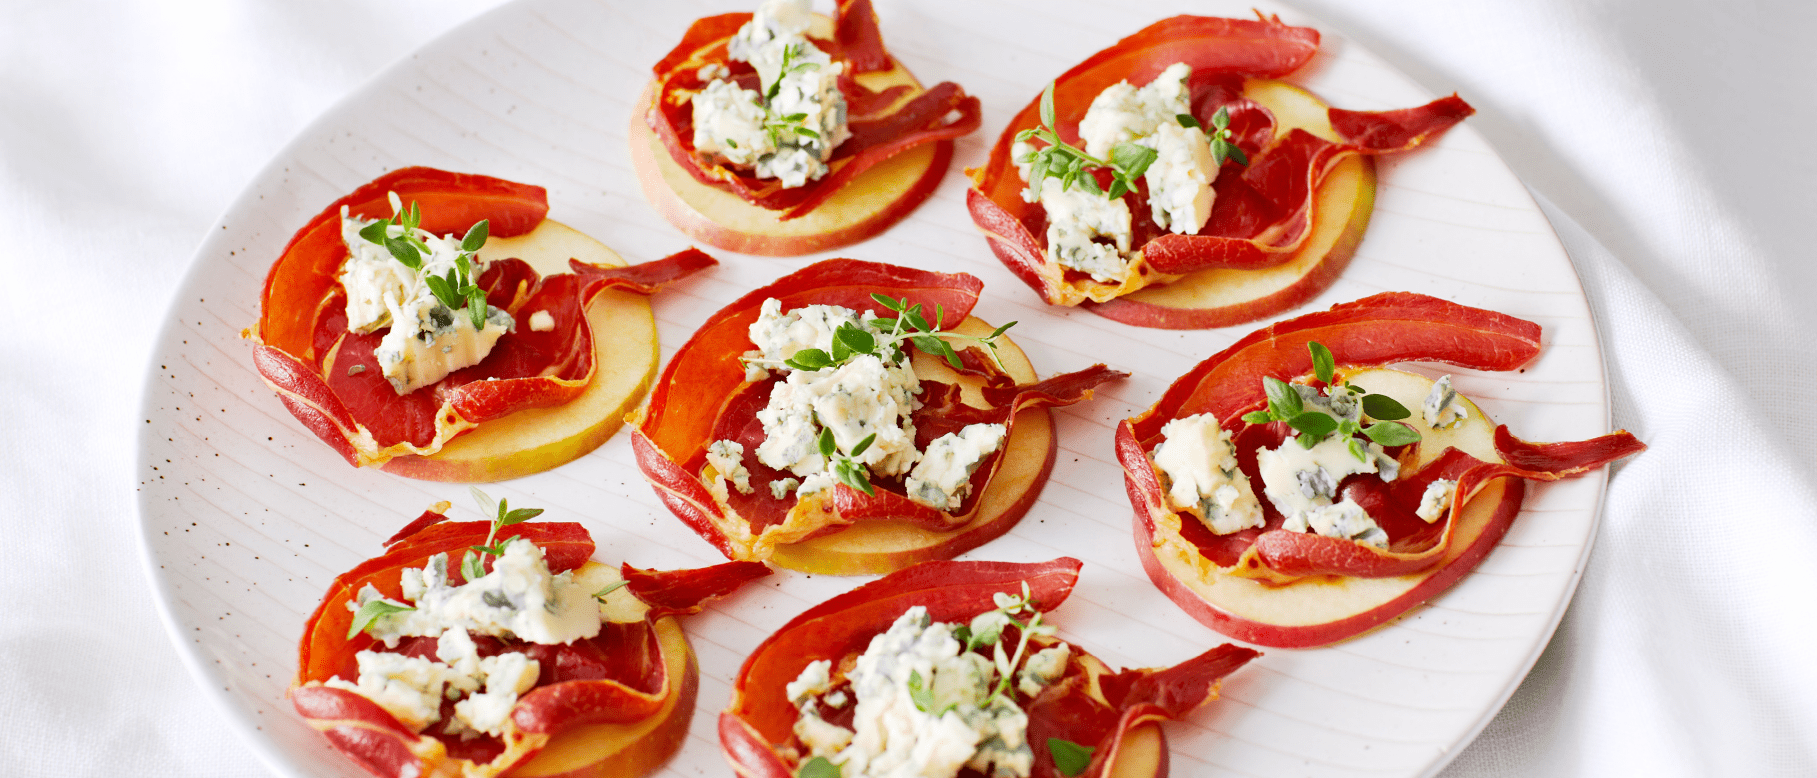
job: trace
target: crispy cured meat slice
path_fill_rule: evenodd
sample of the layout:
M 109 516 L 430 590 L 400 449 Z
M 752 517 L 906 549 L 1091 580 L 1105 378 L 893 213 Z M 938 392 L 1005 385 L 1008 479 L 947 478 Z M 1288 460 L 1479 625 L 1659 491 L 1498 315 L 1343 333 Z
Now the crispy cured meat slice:
M 412 167 L 390 172 L 331 204 L 298 231 L 269 272 L 262 292 L 260 320 L 246 334 L 255 341 L 254 364 L 285 405 L 309 429 L 355 466 L 379 466 L 399 455 L 432 455 L 455 437 L 519 410 L 560 406 L 580 395 L 599 371 L 586 312 L 593 300 L 608 289 L 649 296 L 666 284 L 716 264 L 708 255 L 692 249 L 655 261 L 627 267 L 597 266 L 570 260 L 571 272 L 542 277 L 524 261 L 508 258 L 492 262 L 476 282 L 486 293 L 488 303 L 521 319 L 514 331 L 502 337 L 485 360 L 408 394 L 398 395 L 382 375 L 372 354 L 382 335 L 351 332 L 346 327 L 345 296 L 337 276 L 349 253 L 340 231 L 341 208 L 366 219 L 390 216 L 389 192 L 422 208 L 422 228 L 437 234 L 462 234 L 479 220 L 488 220 L 492 237 L 505 238 L 527 234 L 543 223 L 548 209 L 545 189 L 484 176 Z M 520 321 L 531 313 L 544 311 L 553 319 L 552 328 L 538 332 Z
M 747 658 L 734 684 L 732 698 L 718 720 L 722 749 L 738 774 L 766 778 L 786 778 L 797 774 L 799 755 L 781 748 L 793 741 L 792 727 L 799 714 L 784 690 L 812 662 L 829 659 L 836 668 L 866 649 L 872 637 L 883 632 L 909 607 L 924 606 L 933 621 L 966 623 L 980 613 L 997 608 L 993 594 L 1019 594 L 1026 583 L 1032 608 L 1045 613 L 1057 607 L 1070 595 L 1082 564 L 1074 558 L 1062 558 L 1040 563 L 968 562 L 926 562 L 891 574 L 808 609 L 768 638 Z M 1062 777 L 1046 744 L 1051 736 L 1095 749 L 1083 776 L 1115 776 L 1126 739 L 1141 726 L 1181 717 L 1216 698 L 1221 680 L 1260 652 L 1226 643 L 1172 667 L 1115 671 L 1076 645 L 1062 676 L 1027 703 L 1028 737 L 1035 755 L 1033 778 Z M 1166 763 L 1163 739 L 1162 773 Z
M 669 616 L 698 612 L 705 604 L 771 572 L 762 564 L 734 562 L 694 570 L 646 571 L 624 565 L 620 570 L 643 615 L 631 620 L 605 622 L 597 637 L 559 646 L 482 636 L 473 638 L 482 657 L 515 650 L 539 662 L 537 684 L 518 698 L 499 737 L 448 735 L 435 724 L 418 734 L 364 695 L 321 684 L 331 677 L 358 678 L 357 653 L 368 649 L 436 659 L 436 637 L 411 637 L 389 650 L 364 632 L 347 637 L 354 613 L 347 607 L 368 584 L 390 599 L 402 600 L 401 572 L 424 567 L 435 554 L 448 554 L 451 569 L 469 548 L 486 543 L 490 522 L 446 522 L 446 503 L 433 507 L 386 542 L 386 552 L 338 576 L 306 624 L 299 646 L 298 671 L 289 693 L 294 708 L 344 754 L 374 774 L 389 777 L 452 773 L 473 776 L 494 776 L 530 758 L 565 731 L 592 724 L 626 724 L 644 721 L 675 704 L 676 694 L 696 688 L 686 644 Z M 594 543 L 585 529 L 576 523 L 528 522 L 500 529 L 496 539 L 528 538 L 542 549 L 552 573 L 580 570 L 594 551 Z M 688 677 L 677 677 L 676 667 L 686 668 Z M 463 583 L 451 571 L 450 584 Z M 453 704 L 444 703 L 444 719 Z

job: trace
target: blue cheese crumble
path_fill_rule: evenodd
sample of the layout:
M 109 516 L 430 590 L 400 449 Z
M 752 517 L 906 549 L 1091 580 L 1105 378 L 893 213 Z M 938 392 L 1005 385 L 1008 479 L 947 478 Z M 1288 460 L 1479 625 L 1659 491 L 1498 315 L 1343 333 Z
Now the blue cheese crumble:
M 823 432 L 831 431 L 837 454 L 847 456 L 867 437 L 872 442 L 853 459 L 875 476 L 904 478 L 909 499 L 939 510 L 949 510 L 963 501 L 969 491 L 969 477 L 979 464 L 1002 446 L 1008 429 L 1001 424 L 974 424 L 930 442 L 926 454 L 915 447 L 916 428 L 911 415 L 920 408 L 920 382 L 905 352 L 855 355 L 842 364 L 815 370 L 799 370 L 783 363 L 806 348 L 832 352 L 834 332 L 844 325 L 862 329 L 879 338 L 885 334 L 875 326 L 875 314 L 832 305 L 811 305 L 784 311 L 779 300 L 771 298 L 760 305 L 759 316 L 747 329 L 755 348 L 746 354 L 747 380 L 759 382 L 775 372 L 783 379 L 774 384 L 764 409 L 756 414 L 766 436 L 753 453 L 761 464 L 795 476 L 772 480 L 767 486 L 777 500 L 791 491 L 806 497 L 839 483 L 818 443 Z M 710 444 L 709 461 L 714 447 L 740 445 L 726 439 Z M 717 473 L 735 473 L 714 464 Z
M 778 179 L 784 188 L 799 187 L 824 176 L 835 148 L 850 136 L 846 100 L 837 87 L 844 63 L 837 63 L 805 37 L 812 21 L 809 0 L 765 0 L 746 24 L 728 41 L 728 58 L 750 63 L 760 76 L 761 90 L 745 90 L 727 79 L 730 73 L 722 67 L 706 66 L 698 74 L 710 82 L 692 100 L 695 150 L 732 166 L 752 169 L 757 178 Z
M 1454 480 L 1441 478 L 1431 482 L 1422 494 L 1421 500 L 1415 515 L 1428 524 L 1434 523 L 1445 515 L 1449 510 L 1457 484 Z
M 1276 448 L 1258 451 L 1257 462 L 1266 497 L 1285 518 L 1283 529 L 1357 541 L 1384 549 L 1389 538 L 1362 507 L 1348 499 L 1335 503 L 1339 483 L 1353 474 L 1376 474 L 1383 481 L 1394 481 L 1399 475 L 1399 462 L 1388 455 L 1379 444 L 1361 439 L 1365 458 L 1359 459 L 1349 451 L 1352 437 L 1331 434 L 1309 449 L 1290 437 Z M 1332 386 L 1325 393 L 1314 387 L 1296 384 L 1292 387 L 1300 394 L 1304 409 L 1324 412 L 1336 418 L 1361 422 L 1363 413 L 1359 395 L 1348 386 Z
M 1445 375 L 1436 381 L 1422 405 L 1423 418 L 1428 425 L 1436 429 L 1453 427 L 1468 417 L 1468 411 L 1462 399 L 1453 388 L 1450 375 Z
M 938 510 L 949 511 L 957 508 L 971 491 L 970 478 L 985 458 L 1002 446 L 1008 428 L 1000 424 L 973 424 L 965 427 L 958 433 L 950 433 L 937 438 L 930 443 L 905 484 L 910 499 Z
M 997 778 L 1025 778 L 1031 774 L 1035 754 L 1027 738 L 1028 716 L 1009 693 L 992 694 L 1004 672 L 1015 673 L 1017 692 L 1032 698 L 1063 675 L 1071 650 L 1064 642 L 1033 653 L 1017 669 L 1005 655 L 999 663 L 972 651 L 953 634 L 959 625 L 932 621 L 923 605 L 909 608 L 886 632 L 875 636 L 840 679 L 833 676 L 827 659 L 811 663 L 785 691 L 800 713 L 794 731 L 809 756 L 823 757 L 840 767 L 843 778 L 951 778 L 966 768 Z M 843 708 L 852 702 L 851 728 L 829 723 L 820 711 Z M 975 639 L 981 626 L 976 618 L 970 628 Z
M 489 574 L 459 586 L 448 584 L 447 554 L 431 556 L 424 568 L 404 570 L 400 583 L 406 603 L 389 600 L 368 583 L 348 606 L 353 611 L 376 599 L 411 609 L 379 616 L 366 631 L 393 650 L 405 636 L 436 637 L 435 660 L 371 650 L 356 652 L 357 681 L 332 677 L 323 685 L 352 691 L 374 701 L 415 732 L 441 721 L 442 700 L 454 700 L 453 717 L 443 725 L 447 734 L 482 733 L 501 737 L 513 706 L 540 678 L 540 662 L 513 650 L 482 658 L 472 636 L 478 634 L 552 645 L 594 637 L 599 633 L 603 607 L 572 579 L 572 573 L 550 574 L 541 549 L 522 538 L 509 542 Z
M 1164 478 L 1166 508 L 1191 513 L 1215 534 L 1228 534 L 1265 525 L 1264 515 L 1247 475 L 1240 468 L 1230 431 L 1222 429 L 1211 414 L 1197 414 L 1169 421 L 1162 429 L 1163 440 L 1153 452 L 1153 462 Z
M 350 252 L 338 276 L 347 297 L 346 312 L 349 332 L 370 333 L 389 327 L 373 352 L 381 373 L 400 396 L 437 382 L 453 371 L 482 362 L 500 338 L 516 326 L 510 314 L 488 305 L 483 327 L 476 329 L 466 312 L 453 310 L 441 302 L 423 279 L 425 273 L 443 276 L 454 270 L 461 243 L 459 235 L 438 236 L 418 228 L 414 235 L 431 250 L 418 272 L 400 263 L 384 248 L 361 237 L 360 232 L 374 221 L 351 216 L 344 205 L 341 216 L 342 237 Z M 485 270 L 478 256 L 471 258 L 473 278 Z M 405 227 L 393 224 L 387 234 L 401 238 Z M 401 200 L 392 193 L 393 209 L 401 209 Z

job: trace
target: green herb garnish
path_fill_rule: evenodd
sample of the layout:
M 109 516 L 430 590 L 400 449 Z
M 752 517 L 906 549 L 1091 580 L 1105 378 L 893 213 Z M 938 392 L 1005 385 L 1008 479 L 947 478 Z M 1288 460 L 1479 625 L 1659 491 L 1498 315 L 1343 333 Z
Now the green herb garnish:
M 1364 428 L 1357 419 L 1340 419 L 1319 409 L 1306 410 L 1296 386 L 1272 377 L 1264 377 L 1263 382 L 1268 401 L 1267 409 L 1248 413 L 1241 418 L 1251 425 L 1282 421 L 1299 432 L 1296 443 L 1309 450 L 1334 432 L 1350 439 L 1347 450 L 1360 461 L 1368 461 L 1367 451 L 1362 441 L 1353 438 L 1359 432 L 1378 445 L 1389 447 L 1409 444 L 1420 440 L 1420 432 L 1397 421 L 1410 417 L 1410 411 L 1391 397 L 1371 393 L 1349 382 L 1335 384 L 1335 361 L 1329 349 L 1318 342 L 1308 342 L 1315 378 L 1328 385 L 1326 395 L 1341 391 L 1360 402 L 1363 415 L 1377 421 Z
M 621 579 L 608 585 L 591 596 L 602 603 L 606 602 L 607 596 L 629 584 L 628 579 Z
M 1047 142 L 1048 146 L 1033 150 L 1016 162 L 1030 164 L 1029 189 L 1031 199 L 1039 199 L 1044 179 L 1054 177 L 1061 181 L 1063 191 L 1077 185 L 1089 192 L 1115 200 L 1134 188 L 1134 183 L 1158 157 L 1156 150 L 1134 143 L 1121 143 L 1112 148 L 1108 160 L 1101 160 L 1062 140 L 1057 134 L 1053 97 L 1054 85 L 1051 81 L 1040 100 L 1040 114 L 1042 126 L 1023 130 L 1017 134 L 1016 141 L 1021 142 L 1037 139 Z M 1090 170 L 1107 167 L 1111 171 L 1112 185 L 1103 190 Z
M 508 500 L 502 499 L 495 501 L 479 488 L 470 486 L 470 492 L 478 504 L 482 513 L 494 516 L 485 544 L 470 547 L 472 553 L 465 556 L 462 563 L 463 576 L 470 582 L 484 576 L 484 555 L 501 556 L 510 539 L 497 540 L 499 530 L 534 518 L 544 513 L 543 509 L 508 509 Z
M 913 670 L 909 678 L 907 685 L 911 700 L 918 710 L 925 713 L 930 711 L 934 703 L 933 691 L 931 686 L 927 685 L 918 670 Z
M 872 355 L 891 363 L 900 362 L 905 355 L 899 345 L 908 341 L 927 354 L 943 358 L 953 369 L 962 369 L 963 364 L 948 340 L 967 340 L 985 347 L 993 360 L 1001 367 L 996 344 L 1006 331 L 1018 323 L 1013 321 L 998 327 L 988 336 L 978 337 L 941 329 L 944 310 L 937 305 L 935 319 L 932 324 L 922 315 L 922 304 L 908 305 L 906 301 L 873 292 L 871 298 L 898 315 L 893 318 L 877 318 L 870 325 L 886 331 L 880 333 L 849 323 L 842 324 L 833 333 L 831 352 L 815 348 L 802 349 L 779 363 L 793 369 L 812 371 L 841 366 L 857 355 Z M 778 364 L 772 360 L 745 360 L 751 363 L 766 365 Z
M 815 756 L 803 763 L 797 773 L 797 778 L 841 778 L 841 768 L 823 756 Z
M 382 599 L 374 599 L 363 604 L 355 614 L 346 638 L 351 639 L 366 629 L 378 618 L 395 613 L 415 610 L 413 607 Z
M 869 469 L 856 459 L 873 443 L 876 435 L 872 433 L 855 445 L 849 453 L 838 453 L 836 442 L 830 428 L 823 427 L 817 442 L 820 453 L 830 460 L 831 468 L 838 481 L 874 497 L 875 491 L 868 479 Z
M 1208 133 L 1214 165 L 1221 166 L 1227 158 L 1234 159 L 1240 164 L 1248 165 L 1246 156 L 1239 147 L 1230 141 L 1231 132 L 1228 128 L 1229 120 L 1228 108 L 1220 107 L 1213 117 L 1213 131 Z
M 485 243 L 489 236 L 489 220 L 481 220 L 470 228 L 464 237 L 455 258 L 454 266 L 441 276 L 431 274 L 423 275 L 423 280 L 438 300 L 451 310 L 466 309 L 475 330 L 484 329 L 487 309 L 485 292 L 474 283 L 472 257 Z M 399 262 L 414 271 L 422 274 L 424 260 L 434 253 L 417 234 L 421 220 L 419 205 L 413 201 L 406 212 L 397 193 L 391 192 L 390 199 L 394 212 L 394 217 L 373 221 L 358 232 L 368 242 L 384 247 Z M 401 233 L 393 236 L 392 228 L 401 226 Z
M 1084 746 L 1061 738 L 1050 737 L 1047 743 L 1056 768 L 1065 776 L 1078 776 L 1088 767 L 1095 752 L 1095 747 Z

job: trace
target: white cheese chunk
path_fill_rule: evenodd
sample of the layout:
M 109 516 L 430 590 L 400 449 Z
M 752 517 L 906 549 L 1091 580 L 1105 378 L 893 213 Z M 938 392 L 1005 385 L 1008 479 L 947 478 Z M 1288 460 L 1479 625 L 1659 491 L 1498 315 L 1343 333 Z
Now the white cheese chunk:
M 1197 414 L 1169 421 L 1162 429 L 1163 440 L 1154 450 L 1153 461 L 1165 479 L 1167 508 L 1173 511 L 1185 511 L 1200 519 L 1213 533 L 1222 535 L 1265 525 L 1264 516 L 1247 475 L 1240 468 L 1230 432 L 1222 429 L 1211 414 Z
M 782 311 L 780 299 L 768 298 L 761 305 L 758 319 L 751 324 L 747 331 L 758 352 L 757 357 L 767 361 L 779 362 L 790 358 L 803 349 L 812 348 L 830 353 L 835 331 L 842 325 L 858 326 L 876 335 L 881 333 L 869 323 L 876 318 L 868 312 L 861 314 L 844 306 L 822 305 L 809 305 Z M 784 373 L 789 368 L 776 368 Z
M 1462 399 L 1452 387 L 1451 376 L 1447 374 L 1436 381 L 1422 405 L 1423 418 L 1428 425 L 1434 428 L 1450 428 L 1468 417 L 1468 411 Z
M 1286 518 L 1282 529 L 1299 532 L 1309 532 L 1328 537 L 1349 540 L 1385 550 L 1388 543 L 1388 536 L 1360 505 L 1347 498 L 1339 503 L 1299 511 Z
M 793 478 L 783 478 L 770 481 L 770 488 L 773 498 L 778 499 L 782 499 L 785 495 L 794 490 L 801 485 L 801 480 Z
M 547 310 L 540 310 L 531 314 L 528 321 L 530 329 L 533 331 L 542 332 L 554 330 L 554 318 Z
M 1087 191 L 1080 187 L 1064 188 L 1060 180 L 1051 177 L 1043 179 L 1040 200 L 1048 215 L 1047 242 L 1047 258 L 1061 266 L 1088 273 L 1095 280 L 1107 283 L 1119 283 L 1127 278 L 1130 265 L 1122 253 L 1129 251 L 1132 239 L 1131 212 L 1123 199 L 1110 199 Z M 1112 243 L 1099 243 L 1094 238 L 1108 238 Z
M 356 684 L 335 676 L 323 685 L 355 692 L 373 701 L 413 731 L 420 731 L 429 724 L 441 720 L 440 708 L 444 695 L 444 688 L 454 671 L 446 665 L 423 658 L 372 651 L 360 651 L 355 655 L 360 675 Z
M 406 394 L 440 380 L 450 372 L 482 362 L 502 336 L 515 327 L 511 315 L 489 305 L 481 327 L 475 328 L 467 311 L 451 309 L 435 297 L 422 275 L 444 276 L 455 269 L 462 239 L 454 235 L 438 236 L 418 229 L 414 236 L 431 250 L 418 272 L 397 261 L 386 248 L 365 239 L 359 232 L 374 221 L 349 216 L 344 206 L 341 221 L 342 237 L 350 253 L 338 276 L 347 297 L 348 330 L 367 334 L 389 326 L 373 353 L 381 372 L 398 394 Z M 483 272 L 484 264 L 476 257 L 469 259 L 473 279 Z M 387 228 L 391 238 L 404 235 L 401 224 Z
M 1377 460 L 1382 459 L 1380 445 L 1367 443 L 1365 460 L 1358 460 L 1348 449 L 1349 438 L 1331 434 L 1310 449 L 1302 447 L 1296 439 L 1290 438 L 1274 449 L 1264 449 L 1258 452 L 1257 463 L 1264 485 L 1264 492 L 1280 513 L 1291 519 L 1295 514 L 1329 506 L 1336 497 L 1338 485 L 1347 476 L 1362 473 L 1380 473 Z
M 394 648 L 403 636 L 441 635 L 451 627 L 459 627 L 473 634 L 516 637 L 529 642 L 554 645 L 596 636 L 600 628 L 599 608 L 589 593 L 571 580 L 571 571 L 551 575 L 540 548 L 521 538 L 510 541 L 488 575 L 455 587 L 447 582 L 445 554 L 434 555 L 422 571 L 408 571 L 404 578 L 407 593 L 417 593 L 413 610 L 383 615 L 373 621 L 367 632 Z M 363 591 L 359 603 L 349 603 L 350 610 L 364 604 L 368 595 Z
M 1177 115 L 1190 113 L 1190 94 L 1186 83 L 1193 69 L 1185 63 L 1176 63 L 1169 66 L 1145 87 L 1137 88 L 1123 81 L 1106 88 L 1092 102 L 1078 129 L 1088 155 L 1106 160 L 1112 149 L 1120 143 L 1132 142 L 1151 134 L 1163 123 L 1177 123 Z
M 1008 428 L 1000 424 L 973 424 L 965 427 L 958 433 L 943 435 L 930 443 L 905 483 L 907 494 L 912 501 L 943 511 L 956 509 L 971 491 L 970 477 L 984 460 L 1002 446 Z
M 1153 134 L 1140 142 L 1157 151 L 1157 157 L 1143 175 L 1148 188 L 1152 220 L 1159 226 L 1178 234 L 1197 234 L 1209 218 L 1216 192 L 1210 187 L 1219 172 L 1211 154 L 1209 138 L 1200 128 L 1182 126 L 1176 121 L 1164 121 L 1157 126 Z
M 730 81 L 714 80 L 692 98 L 691 105 L 694 131 L 693 142 L 697 152 L 735 166 L 754 166 L 759 158 L 775 153 L 776 149 L 764 127 L 767 116 L 760 93 L 740 87 Z
M 800 706 L 811 696 L 823 695 L 831 689 L 830 671 L 831 667 L 831 660 L 817 660 L 808 664 L 797 678 L 786 685 L 784 693 L 792 704 Z
M 730 481 L 741 494 L 752 494 L 754 489 L 749 482 L 749 471 L 743 464 L 744 448 L 739 442 L 727 439 L 713 442 L 707 448 L 707 462 L 717 473 L 716 479 L 721 482 Z
M 506 652 L 480 660 L 481 670 L 485 678 L 486 690 L 459 701 L 454 706 L 455 715 L 465 726 L 475 731 L 497 736 L 502 734 L 505 721 L 521 695 L 534 687 L 540 672 L 540 663 L 518 652 Z
M 792 371 L 786 381 L 775 383 L 766 408 L 757 414 L 767 438 L 755 451 L 760 462 L 770 467 L 788 470 L 799 477 L 823 473 L 828 463 L 817 447 L 820 429 L 831 430 L 839 452 L 851 452 L 864 438 L 875 435 L 871 444 L 855 459 L 875 473 L 893 476 L 907 472 L 921 454 L 914 448 L 915 431 L 910 415 L 919 405 L 914 396 L 921 388 L 909 364 L 887 365 L 876 355 L 859 355 L 842 365 L 815 371 Z M 809 483 L 803 482 L 802 493 L 808 493 Z
M 1018 674 L 1018 688 L 1025 696 L 1034 697 L 1046 686 L 1051 685 L 1063 675 L 1070 656 L 1070 645 L 1062 642 L 1034 653 L 1027 659 L 1022 670 Z
M 1457 483 L 1453 480 L 1440 478 L 1431 482 L 1422 494 L 1421 500 L 1416 512 L 1417 517 L 1429 524 L 1436 522 L 1449 511 Z

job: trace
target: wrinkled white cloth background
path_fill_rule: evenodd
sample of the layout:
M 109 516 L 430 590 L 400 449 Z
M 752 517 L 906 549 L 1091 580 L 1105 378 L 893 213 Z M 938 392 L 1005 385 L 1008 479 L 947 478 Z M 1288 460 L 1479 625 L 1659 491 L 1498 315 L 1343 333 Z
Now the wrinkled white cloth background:
M 1817 269 L 1808 231 L 1817 215 L 1812 129 L 1817 126 L 1817 6 L 1800 0 L 1727 4 L 1692 0 L 1528 0 L 1501 2 L 1300 0 L 1298 6 L 1440 93 L 1459 91 L 1480 110 L 1471 120 L 1541 200 L 1583 277 L 1607 353 L 1616 425 L 1635 432 L 1652 450 L 1616 470 L 1594 551 L 1572 608 L 1529 678 L 1447 775 L 1817 775 L 1817 597 L 1817 426 L 1810 403 Z M 199 240 L 248 179 L 300 128 L 376 71 L 497 0 L 396 0 L 11 3 L 0 8 L 0 269 L 5 280 L 0 413 L 0 773 L 11 775 L 239 776 L 266 772 L 197 692 L 157 618 L 139 561 L 131 470 L 138 395 L 153 335 Z M 1131 31 L 1148 20 L 1106 22 Z

